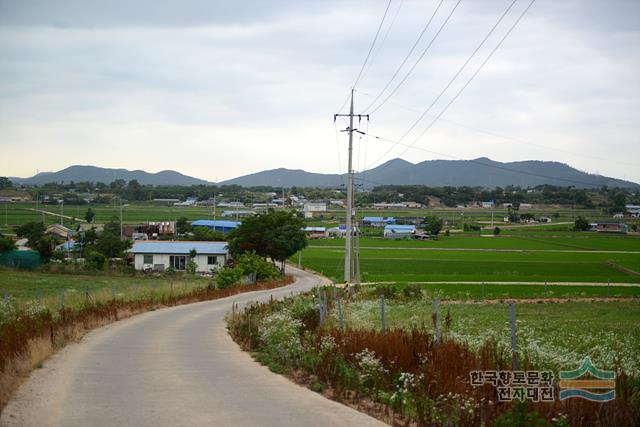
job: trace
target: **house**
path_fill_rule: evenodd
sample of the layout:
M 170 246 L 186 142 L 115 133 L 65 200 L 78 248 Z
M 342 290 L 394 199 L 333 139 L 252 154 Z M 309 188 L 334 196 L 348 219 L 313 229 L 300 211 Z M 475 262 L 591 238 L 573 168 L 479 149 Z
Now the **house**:
M 50 224 L 46 229 L 44 233 L 50 235 L 54 235 L 64 239 L 67 239 L 76 234 L 75 232 L 68 228 L 60 224 Z
M 252 216 L 256 214 L 256 212 L 255 211 L 247 210 L 226 210 L 222 212 L 222 217 L 233 217 L 235 216 L 236 218 Z
M 183 202 L 174 203 L 174 206 L 193 206 L 195 205 L 197 201 L 197 197 L 189 197 Z
M 337 227 L 335 227 L 327 229 L 327 235 L 328 237 L 337 238 L 342 238 L 346 236 L 346 225 L 342 224 L 341 224 Z M 358 227 L 354 226 L 352 228 L 355 233 L 359 232 L 358 231 Z
M 401 239 L 411 237 L 416 231 L 416 227 L 413 225 L 388 225 L 384 227 L 384 238 L 397 239 Z
M 217 220 L 197 220 L 190 223 L 194 227 L 205 227 L 211 230 L 227 233 L 232 231 L 237 228 L 240 223 L 235 221 Z
M 73 240 L 67 240 L 69 241 L 63 243 L 56 246 L 56 251 L 69 252 L 75 251 L 79 245 L 80 244 Z
M 640 216 L 640 206 L 638 205 L 627 204 L 625 207 L 626 211 L 633 216 Z
M 177 271 L 186 271 L 191 254 L 194 249 L 197 255 L 192 259 L 196 265 L 196 272 L 207 273 L 221 268 L 228 262 L 228 251 L 227 242 L 181 241 L 136 241 L 128 252 L 133 255 L 135 271 L 164 271 L 171 268 Z
M 304 228 L 304 230 L 307 235 L 310 239 L 314 239 L 323 238 L 327 237 L 327 231 L 326 227 L 311 227 L 309 226 Z
M 326 203 L 306 203 L 304 206 L 303 211 L 306 212 L 325 212 L 327 211 L 327 207 Z
M 481 202 L 481 207 L 484 208 L 493 208 L 494 206 L 494 202 L 492 201 L 485 201 Z
M 396 222 L 395 218 L 391 217 L 386 218 L 382 217 L 365 216 L 362 220 L 362 226 L 379 227 L 383 227 L 387 225 L 395 224 Z
M 613 216 L 614 219 L 622 219 L 624 218 L 624 214 L 620 212 L 619 213 L 615 213 Z
M 374 203 L 373 206 L 374 209 L 384 209 L 397 208 L 401 208 L 401 209 L 406 207 L 405 203 Z
M 156 221 L 154 222 L 147 222 L 146 224 L 124 225 L 123 228 L 123 236 L 133 240 L 149 240 L 147 239 L 155 240 L 162 236 L 173 236 L 176 232 L 176 225 L 175 221 Z
M 627 233 L 627 229 L 628 229 L 627 225 L 621 222 L 597 222 L 596 225 L 596 231 L 600 232 L 621 233 Z

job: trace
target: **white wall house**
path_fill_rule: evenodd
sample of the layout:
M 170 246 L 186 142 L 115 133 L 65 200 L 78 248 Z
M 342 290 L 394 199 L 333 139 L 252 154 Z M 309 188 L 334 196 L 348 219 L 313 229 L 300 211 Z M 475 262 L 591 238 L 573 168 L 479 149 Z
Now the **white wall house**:
M 200 273 L 207 273 L 222 268 L 226 263 L 229 255 L 228 254 L 227 242 L 181 241 L 136 241 L 129 251 L 134 257 L 134 269 L 142 271 L 164 271 L 171 267 L 178 271 L 185 271 L 190 258 L 191 251 L 195 248 L 197 256 L 193 259 L 197 266 L 196 271 Z
M 325 212 L 327 211 L 327 207 L 326 203 L 306 203 L 303 208 L 304 212 Z

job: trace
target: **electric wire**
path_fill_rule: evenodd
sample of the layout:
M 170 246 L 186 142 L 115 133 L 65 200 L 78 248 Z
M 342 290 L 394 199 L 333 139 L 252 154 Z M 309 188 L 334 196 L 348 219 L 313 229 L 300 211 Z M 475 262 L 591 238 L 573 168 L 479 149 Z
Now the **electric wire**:
M 362 75 L 366 65 L 370 57 L 372 51 L 375 45 L 386 17 L 391 4 L 392 0 L 389 0 L 378 28 L 370 48 L 358 75 L 351 88 L 356 88 L 359 81 Z
M 403 141 L 407 136 L 424 118 L 429 112 L 431 110 L 460 75 L 500 24 L 517 1 L 518 0 L 513 0 L 482 40 L 457 71 L 447 84 L 427 108 L 413 123 L 398 140 Z M 372 164 L 377 164 L 382 159 L 386 157 L 395 147 L 393 145 Z
M 438 11 L 443 4 L 444 0 L 440 0 L 436 8 L 430 18 L 425 25 L 411 48 L 390 79 L 383 88 L 368 106 L 363 111 L 369 111 L 370 109 L 378 100 L 384 93 L 395 79 L 410 57 L 426 32 Z
M 429 50 L 450 19 L 462 0 L 458 0 L 436 33 L 421 54 L 408 71 L 400 81 L 394 88 L 385 98 L 379 105 L 372 109 L 370 113 L 374 113 L 381 107 L 391 98 L 410 76 Z

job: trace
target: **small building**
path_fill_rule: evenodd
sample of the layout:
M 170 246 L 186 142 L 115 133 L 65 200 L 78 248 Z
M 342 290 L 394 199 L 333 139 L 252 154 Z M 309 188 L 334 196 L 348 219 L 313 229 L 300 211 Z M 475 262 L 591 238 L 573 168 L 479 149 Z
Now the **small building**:
M 197 201 L 197 197 L 188 197 L 184 202 L 180 202 L 174 203 L 174 206 L 193 206 L 195 205 Z
M 401 209 L 406 207 L 405 203 L 386 203 L 382 202 L 384 203 L 375 203 L 373 204 L 373 208 L 378 209 L 388 209 L 399 208 Z
M 306 203 L 304 206 L 303 211 L 306 212 L 325 212 L 327 211 L 327 207 L 326 203 Z
M 323 238 L 327 237 L 327 231 L 326 227 L 313 227 L 309 226 L 304 228 L 305 233 L 306 233 L 308 238 L 313 239 Z
M 484 208 L 493 208 L 494 206 L 494 202 L 492 201 L 485 201 L 481 202 L 481 207 Z
M 384 238 L 395 239 L 399 239 L 408 238 L 417 231 L 415 225 L 388 225 L 384 227 Z
M 52 224 L 46 227 L 45 234 L 54 235 L 64 239 L 67 239 L 75 235 L 75 232 L 68 228 L 60 224 Z
M 640 216 L 640 206 L 638 205 L 627 204 L 625 207 L 626 211 L 633 216 Z
M 132 240 L 155 240 L 162 236 L 173 236 L 176 232 L 176 225 L 175 221 L 154 221 L 152 222 L 148 222 L 144 224 L 131 224 L 123 225 L 123 236 Z
M 382 217 L 365 216 L 362 220 L 362 226 L 379 227 L 383 227 L 387 225 L 391 225 L 396 223 L 395 218 L 391 217 L 386 218 Z
M 621 222 L 597 222 L 595 230 L 599 232 L 620 233 L 627 233 L 628 228 L 627 225 Z
M 251 210 L 226 210 L 222 212 L 222 217 L 237 217 L 235 218 L 247 217 L 252 216 L 256 214 L 256 212 Z
M 222 220 L 197 220 L 190 223 L 194 227 L 205 227 L 211 230 L 227 233 L 232 231 L 237 228 L 240 223 L 241 222 Z
M 228 262 L 228 251 L 227 242 L 180 241 L 136 241 L 128 252 L 133 255 L 135 271 L 155 271 L 160 272 L 172 268 L 177 271 L 186 271 L 192 251 L 195 250 L 196 255 L 193 259 L 196 265 L 196 272 L 207 273 L 220 269 Z

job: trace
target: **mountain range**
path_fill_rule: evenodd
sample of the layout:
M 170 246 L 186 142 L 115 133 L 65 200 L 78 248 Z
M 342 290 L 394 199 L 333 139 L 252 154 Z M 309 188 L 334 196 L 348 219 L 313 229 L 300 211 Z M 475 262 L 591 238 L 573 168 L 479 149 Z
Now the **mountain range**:
M 382 185 L 477 186 L 490 188 L 498 186 L 503 187 L 510 185 L 528 187 L 546 184 L 560 186 L 573 186 L 578 188 L 619 187 L 640 190 L 640 184 L 614 178 L 583 172 L 563 163 L 534 160 L 502 163 L 486 158 L 479 158 L 472 160 L 428 160 L 416 164 L 400 159 L 391 160 L 377 167 L 355 175 L 356 183 L 366 188 Z M 142 185 L 177 185 L 182 186 L 215 184 L 204 180 L 192 177 L 170 170 L 153 173 L 149 173 L 141 170 L 111 169 L 92 166 L 71 166 L 60 171 L 40 173 L 30 178 L 10 178 L 16 183 L 39 185 L 51 182 L 79 182 L 84 181 L 109 183 L 117 179 L 128 181 L 135 179 Z M 246 175 L 217 183 L 223 185 L 290 187 L 338 187 L 344 184 L 346 180 L 344 174 L 323 174 L 290 169 L 279 168 Z

